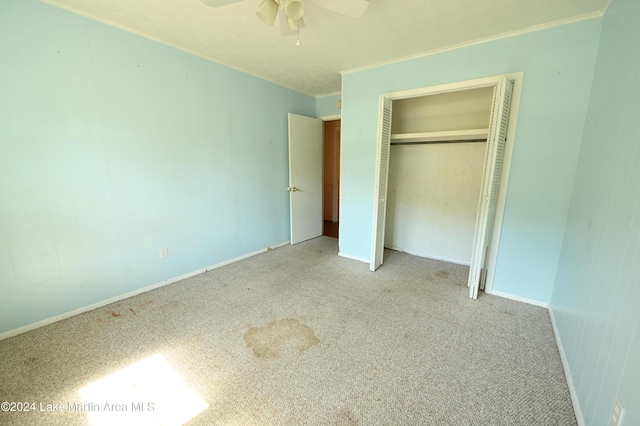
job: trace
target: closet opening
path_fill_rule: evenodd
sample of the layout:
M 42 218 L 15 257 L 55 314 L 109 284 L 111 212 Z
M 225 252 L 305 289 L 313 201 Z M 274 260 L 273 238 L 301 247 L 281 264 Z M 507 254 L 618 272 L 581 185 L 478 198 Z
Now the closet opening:
M 384 247 L 414 255 L 470 266 L 478 200 L 480 192 L 493 93 L 493 87 L 474 89 L 393 101 Z M 454 129 L 465 129 L 459 133 Z
M 380 103 L 379 127 L 371 266 L 372 271 L 383 264 L 384 247 L 415 255 L 469 266 L 469 297 L 476 298 L 479 290 L 492 288 L 513 138 L 522 78 L 522 73 L 382 95 Z M 513 96 L 515 83 L 518 96 Z

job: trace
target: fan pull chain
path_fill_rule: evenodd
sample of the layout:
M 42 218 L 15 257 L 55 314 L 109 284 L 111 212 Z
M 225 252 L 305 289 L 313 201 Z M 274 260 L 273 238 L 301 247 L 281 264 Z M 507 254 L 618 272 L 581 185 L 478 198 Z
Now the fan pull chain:
M 300 23 L 298 20 L 297 37 L 296 46 L 300 46 L 301 45 L 300 38 Z

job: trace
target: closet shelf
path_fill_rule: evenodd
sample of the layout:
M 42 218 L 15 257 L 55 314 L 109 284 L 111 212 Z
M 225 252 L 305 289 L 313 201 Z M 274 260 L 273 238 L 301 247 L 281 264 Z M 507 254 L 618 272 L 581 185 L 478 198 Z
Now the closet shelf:
M 485 128 L 481 129 L 475 129 L 450 131 L 430 132 L 413 133 L 391 134 L 391 143 L 406 143 L 429 142 L 436 142 L 459 141 L 483 139 L 487 139 L 489 128 Z

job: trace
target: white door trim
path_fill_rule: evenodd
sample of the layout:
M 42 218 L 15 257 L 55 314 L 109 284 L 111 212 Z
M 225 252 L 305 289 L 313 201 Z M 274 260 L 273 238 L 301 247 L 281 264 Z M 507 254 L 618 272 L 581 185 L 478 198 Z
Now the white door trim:
M 319 119 L 323 121 L 328 121 L 341 120 L 341 114 L 336 114 L 332 115 L 329 115 L 316 117 Z

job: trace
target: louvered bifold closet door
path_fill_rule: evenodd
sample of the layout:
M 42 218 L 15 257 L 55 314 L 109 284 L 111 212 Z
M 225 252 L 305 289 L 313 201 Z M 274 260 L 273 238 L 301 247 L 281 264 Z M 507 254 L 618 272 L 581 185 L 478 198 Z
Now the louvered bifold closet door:
M 370 270 L 374 271 L 383 263 L 385 223 L 387 200 L 388 171 L 389 166 L 391 123 L 392 101 L 384 96 L 381 101 L 381 106 L 379 115 L 378 144 L 376 178 L 374 205 L 374 216 Z
M 480 288 L 484 288 L 487 274 L 487 262 L 495 218 L 502 162 L 504 154 L 512 89 L 512 82 L 503 77 L 498 83 L 494 91 L 494 98 L 492 108 L 483 175 L 482 189 L 479 202 L 475 233 L 468 284 L 470 298 L 476 299 Z

